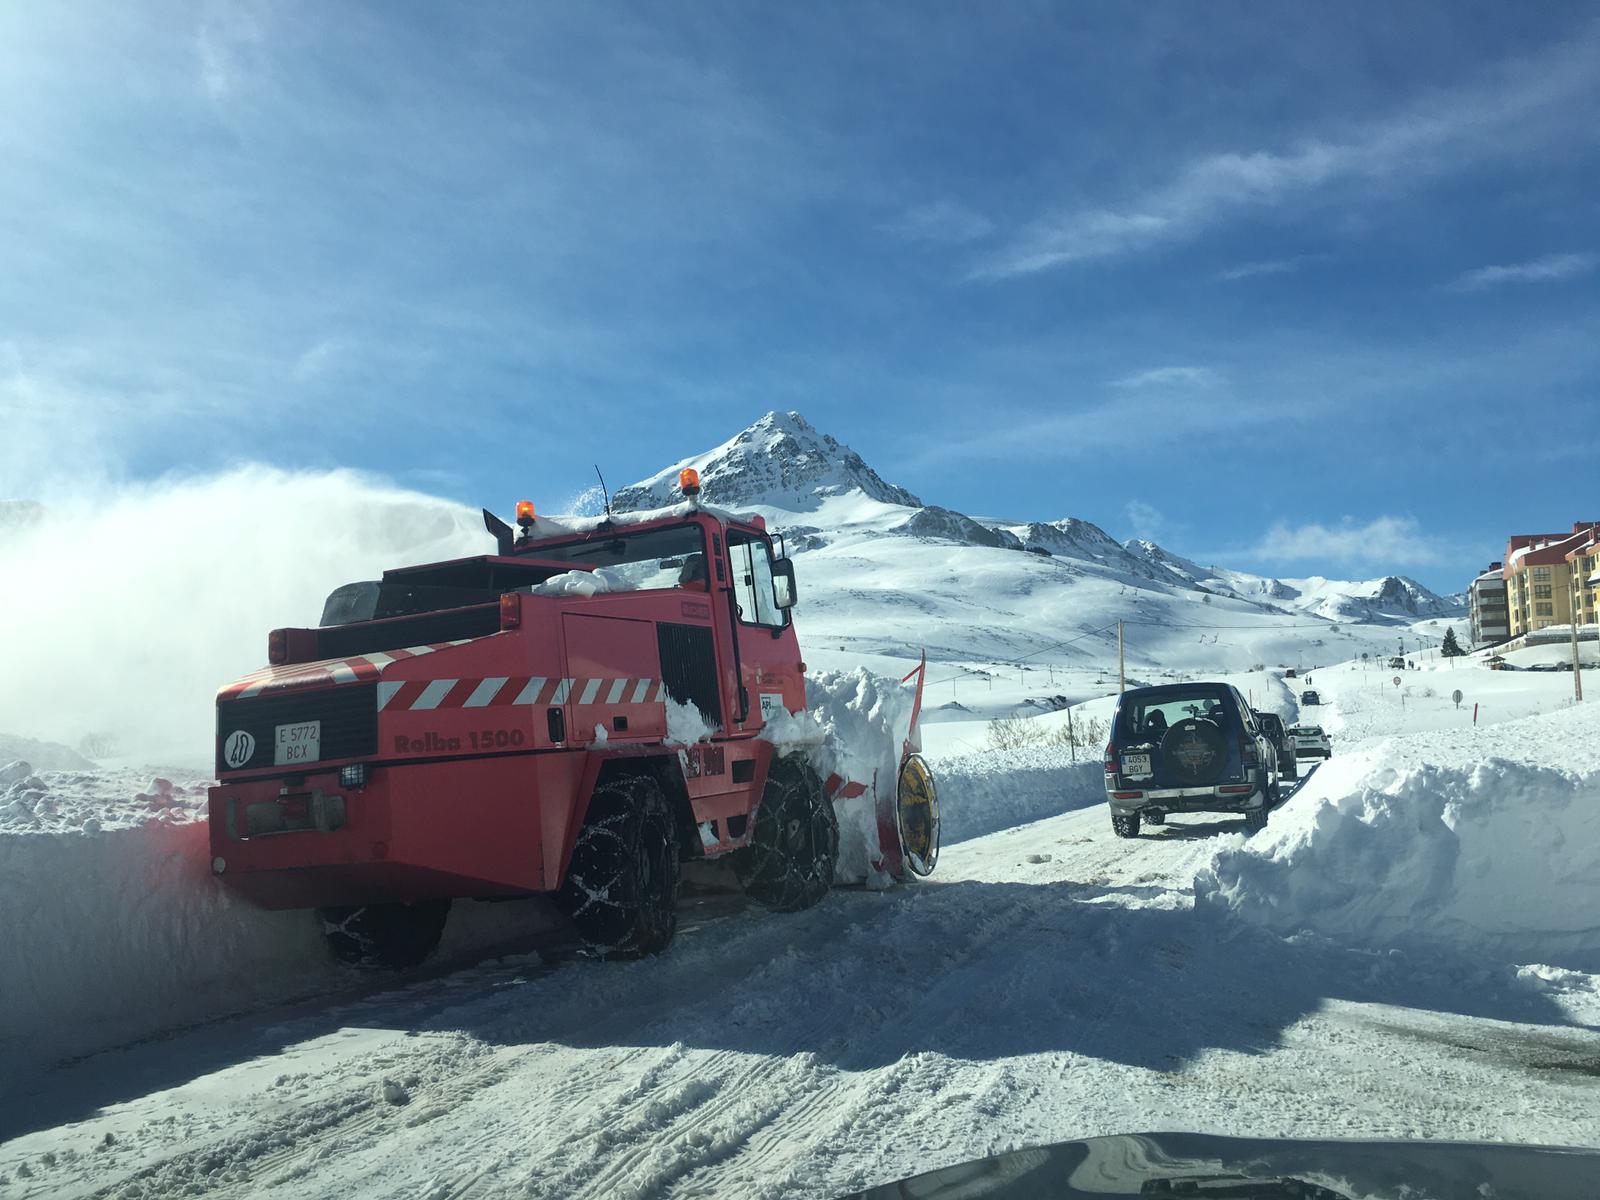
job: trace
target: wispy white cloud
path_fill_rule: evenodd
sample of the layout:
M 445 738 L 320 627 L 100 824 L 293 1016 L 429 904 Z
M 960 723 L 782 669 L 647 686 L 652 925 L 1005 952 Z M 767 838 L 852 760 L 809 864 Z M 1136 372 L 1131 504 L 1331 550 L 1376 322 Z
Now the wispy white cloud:
M 1271 526 L 1249 553 L 1264 560 L 1282 562 L 1315 560 L 1357 564 L 1380 564 L 1391 570 L 1399 566 L 1429 566 L 1448 562 L 1451 557 L 1437 539 L 1426 535 L 1413 517 L 1383 515 L 1363 523 L 1347 516 L 1335 524 L 1278 522 Z
M 199 83 L 203 92 L 214 105 L 220 106 L 233 99 L 245 86 L 251 70 L 251 63 L 263 43 L 263 28 L 251 6 L 241 1 L 237 3 L 209 5 L 194 35 L 194 45 Z
M 1034 220 L 975 266 L 973 279 L 999 279 L 1148 250 L 1161 245 L 1189 240 L 1243 212 L 1299 201 L 1336 185 L 1407 182 L 1472 165 L 1493 155 L 1521 151 L 1538 138 L 1538 123 L 1563 124 L 1584 107 L 1600 84 L 1592 68 L 1600 33 L 1592 30 L 1535 60 L 1522 63 L 1472 87 L 1441 95 L 1401 112 L 1326 136 L 1309 136 L 1285 149 L 1260 149 L 1210 154 L 1184 165 L 1165 182 L 1116 206 L 1059 210 Z
M 988 217 L 960 203 L 946 199 L 912 207 L 884 226 L 888 232 L 907 241 L 956 245 L 983 239 L 993 232 L 994 224 Z
M 1448 286 L 1449 290 L 1470 292 L 1487 290 L 1501 285 L 1558 281 L 1589 273 L 1600 267 L 1600 253 L 1568 253 L 1548 255 L 1520 264 L 1486 266 L 1465 272 Z
M 1125 505 L 1125 513 L 1134 537 L 1152 540 L 1156 540 L 1168 526 L 1167 520 L 1162 512 L 1153 505 L 1134 498 Z
M 290 372 L 296 382 L 310 382 L 326 375 L 337 368 L 340 359 L 346 355 L 348 347 L 341 338 L 324 338 L 313 345 L 297 357 Z
M 1327 255 L 1302 255 L 1289 258 L 1246 263 L 1218 273 L 1214 278 L 1220 281 L 1231 282 L 1250 278 L 1294 273 L 1307 263 L 1325 259 Z
M 1138 389 L 1160 387 L 1214 388 L 1221 383 L 1221 376 L 1215 369 L 1202 366 L 1169 366 L 1143 370 L 1114 380 L 1112 386 L 1122 389 Z
M 1173 445 L 1191 447 L 1230 437 L 1235 445 L 1271 429 L 1282 412 L 1279 400 L 1258 400 L 1217 391 L 1205 392 L 1206 402 L 1201 403 L 1192 388 L 1139 387 L 1117 390 L 1113 399 L 1074 409 L 1017 413 L 1014 419 L 988 421 L 957 436 L 935 440 L 910 459 L 914 470 L 932 469 L 954 460 L 974 457 L 1008 461 L 1081 458 L 1137 449 L 1143 456 Z M 1301 402 L 1301 412 L 1309 414 L 1323 408 L 1314 398 Z M 1226 402 L 1213 402 L 1226 395 Z

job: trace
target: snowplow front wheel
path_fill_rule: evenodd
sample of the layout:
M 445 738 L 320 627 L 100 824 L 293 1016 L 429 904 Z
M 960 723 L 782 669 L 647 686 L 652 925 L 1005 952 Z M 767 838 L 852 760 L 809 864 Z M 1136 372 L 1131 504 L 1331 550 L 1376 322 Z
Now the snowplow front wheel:
M 658 953 L 672 941 L 676 928 L 680 863 L 672 811 L 657 780 L 648 775 L 612 775 L 596 784 L 557 902 L 584 941 L 587 954 L 602 959 L 634 959 Z
M 834 807 L 818 774 L 804 758 L 798 755 L 776 759 L 771 766 L 749 846 L 734 856 L 734 869 L 747 895 L 773 911 L 796 911 L 816 905 L 833 885 L 840 836 Z
M 318 910 L 329 950 L 340 963 L 366 970 L 405 970 L 419 965 L 433 954 L 440 941 L 450 907 L 449 900 L 409 903 L 389 903 L 352 907 L 323 908 Z

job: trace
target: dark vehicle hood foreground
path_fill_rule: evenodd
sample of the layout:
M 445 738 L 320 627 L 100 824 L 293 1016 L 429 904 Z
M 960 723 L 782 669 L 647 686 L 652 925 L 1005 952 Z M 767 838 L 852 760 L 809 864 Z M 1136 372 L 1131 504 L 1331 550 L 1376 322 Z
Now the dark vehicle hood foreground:
M 1158 1133 L 1101 1137 L 1003 1153 L 853 1194 L 867 1200 L 974 1200 L 981 1198 L 1076 1200 L 1109 1200 L 1114 1197 L 1191 1197 L 1236 1200 L 1536 1200 L 1591 1200 L 1600 1195 L 1600 1151 L 1500 1144 L 1415 1141 L 1334 1141 L 1242 1139 L 1183 1133 Z

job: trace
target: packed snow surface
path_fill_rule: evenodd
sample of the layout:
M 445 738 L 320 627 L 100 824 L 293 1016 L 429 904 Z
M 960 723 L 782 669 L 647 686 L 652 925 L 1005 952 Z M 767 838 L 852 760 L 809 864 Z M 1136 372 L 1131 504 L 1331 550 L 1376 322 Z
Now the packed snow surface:
M 1592 1066 L 1600 1057 L 1600 978 L 1583 967 L 1577 923 L 1540 908 L 1594 911 L 1582 799 L 1595 771 L 1593 723 L 1559 699 L 1564 678 L 1456 667 L 1407 673 L 1401 689 L 1376 672 L 1321 667 L 1315 679 L 1336 752 L 1252 839 L 1234 817 L 1176 816 L 1132 842 L 1111 836 L 1092 759 L 1074 764 L 1048 743 L 997 753 L 972 745 L 929 746 L 945 810 L 947 845 L 934 879 L 884 891 L 838 888 L 815 909 L 791 915 L 686 900 L 679 938 L 664 956 L 636 963 L 542 963 L 526 955 L 353 992 L 332 977 L 304 985 L 312 1001 L 277 1005 L 43 1071 L 36 1064 L 0 1078 L 0 1188 L 47 1195 L 673 1196 L 686 1194 L 825 1197 L 1008 1147 L 1152 1127 L 1253 1135 L 1414 1137 L 1600 1145 Z M 134 959 L 164 952 L 148 938 L 102 975 L 80 972 L 75 991 L 111 993 L 99 1007 L 65 987 L 53 994 L 63 1023 L 81 1032 L 114 1010 L 200 1020 L 179 987 L 153 992 Z M 294 953 L 289 926 L 249 929 L 230 908 L 203 910 L 200 886 L 153 891 L 152 899 L 186 909 L 215 946 L 263 938 L 290 980 L 314 958 Z M 900 686 L 839 675 L 815 701 L 833 720 L 898 713 Z M 130 799 L 127 831 L 158 845 L 204 826 L 174 818 L 151 830 Z M 76 858 L 38 868 L 83 873 L 95 834 L 9 834 L 5 840 L 70 839 Z M 50 921 L 43 876 L 25 865 L 30 920 Z M 212 999 L 232 1012 L 255 978 L 242 971 Z M 139 870 L 172 858 L 129 841 L 116 849 Z M 1486 717 L 1477 730 L 1443 685 L 1480 697 Z M 58 925 L 4 955 L 50 954 Z M 49 1034 L 44 1005 L 23 1001 L 31 1038 Z M 1529 813 L 1554 814 L 1561 841 L 1541 835 Z M 134 900 L 140 889 L 117 875 L 104 894 Z M 153 780 L 128 776 L 128 795 L 160 796 Z M 1110 697 L 1077 707 L 1080 721 L 1109 708 Z M 1065 713 L 1030 718 L 1049 731 Z M 119 915 L 116 937 L 140 925 Z

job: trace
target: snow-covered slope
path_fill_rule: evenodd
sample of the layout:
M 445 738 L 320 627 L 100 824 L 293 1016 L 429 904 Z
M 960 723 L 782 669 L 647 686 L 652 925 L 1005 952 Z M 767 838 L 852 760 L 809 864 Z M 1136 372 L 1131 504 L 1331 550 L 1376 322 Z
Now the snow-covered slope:
M 1465 615 L 1465 596 L 1442 597 L 1409 577 L 1392 575 L 1364 581 L 1333 580 L 1318 575 L 1298 580 L 1264 577 L 1215 566 L 1201 566 L 1147 540 L 1136 539 L 1125 544 L 1129 552 L 1165 570 L 1169 577 L 1213 591 L 1250 600 L 1258 600 L 1336 621 L 1351 621 L 1372 624 L 1403 624 L 1414 620 L 1435 618 L 1462 619 Z
M 1104 690 L 1105 673 L 1116 668 L 1116 622 L 1123 621 L 1126 663 L 1136 676 L 1165 672 L 1247 671 L 1252 665 L 1308 665 L 1393 650 L 1397 629 L 1413 642 L 1442 640 L 1445 627 L 1410 626 L 1455 615 L 1448 604 L 1411 581 L 1397 578 L 1363 582 L 1283 581 L 1197 564 L 1148 541 L 1119 542 L 1100 527 L 1077 518 L 1024 522 L 964 514 L 922 501 L 910 491 L 887 482 L 852 450 L 792 413 L 770 413 L 719 447 L 688 458 L 616 494 L 617 511 L 672 503 L 682 466 L 699 469 L 707 503 L 761 513 L 796 555 L 801 599 L 798 624 L 808 663 L 837 669 L 864 663 L 890 673 L 925 649 L 935 666 L 929 706 L 998 711 L 1040 694 L 1091 695 Z
M 1388 576 L 1381 579 L 1357 582 L 1332 580 L 1314 576 L 1288 582 L 1299 594 L 1295 602 L 1300 609 L 1336 620 L 1351 620 L 1372 623 L 1397 622 L 1434 617 L 1459 618 L 1466 614 L 1461 602 L 1441 597 L 1416 581 L 1404 576 Z

